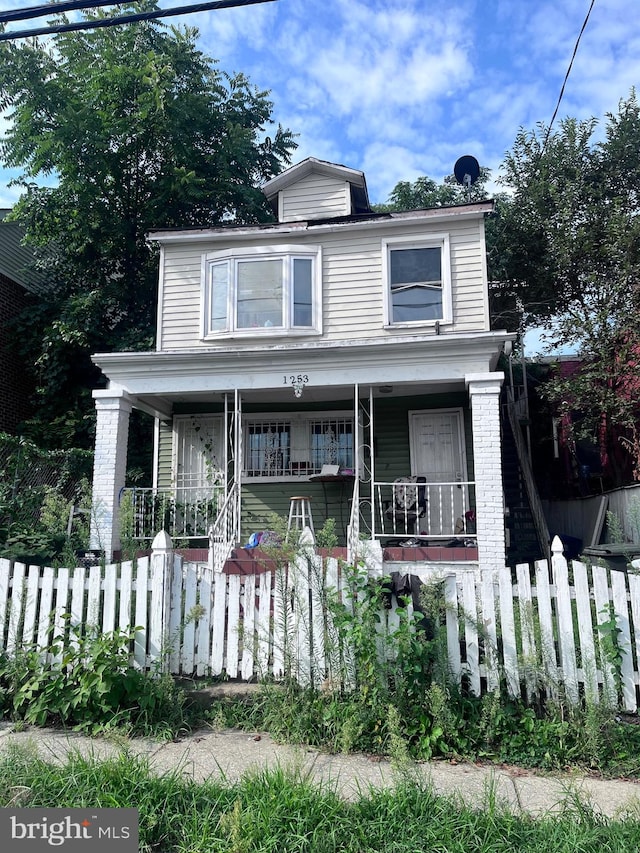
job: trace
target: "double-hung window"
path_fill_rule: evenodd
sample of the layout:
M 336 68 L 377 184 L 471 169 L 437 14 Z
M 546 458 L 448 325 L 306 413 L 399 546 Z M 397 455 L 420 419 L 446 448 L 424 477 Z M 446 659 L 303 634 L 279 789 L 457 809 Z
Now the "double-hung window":
M 414 238 L 383 241 L 383 263 L 386 313 L 385 325 L 422 325 L 438 321 L 451 322 L 451 301 L 449 243 L 448 235 L 435 235 L 425 240 L 418 240 Z
M 267 248 L 235 250 L 211 253 L 205 257 L 204 288 L 204 336 L 232 333 L 238 335 L 308 334 L 321 332 L 320 301 L 320 251 L 318 246 L 276 246 Z

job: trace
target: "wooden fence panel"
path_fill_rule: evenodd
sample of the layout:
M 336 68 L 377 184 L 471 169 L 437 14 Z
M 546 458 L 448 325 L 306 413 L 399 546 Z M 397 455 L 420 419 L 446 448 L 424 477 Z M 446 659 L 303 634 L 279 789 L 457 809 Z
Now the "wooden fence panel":
M 567 561 L 561 553 L 562 545 L 557 536 L 552 543 L 552 569 L 556 592 L 558 623 L 558 638 L 565 693 L 570 703 L 576 704 L 579 698 L 574 628 L 571 600 L 571 594 L 569 586 Z
M 13 568 L 12 563 L 8 560 L 1 558 L 0 561 L 0 651 L 6 648 L 5 634 L 7 609 L 10 604 L 10 596 L 9 598 L 11 576 Z
M 170 601 L 168 631 L 169 635 L 169 672 L 176 674 L 181 673 L 180 664 L 182 647 L 183 605 L 182 596 L 184 575 L 191 567 L 191 563 L 183 563 L 178 555 L 174 556 L 170 589 Z M 207 661 L 207 670 L 209 667 L 209 661 Z
M 288 583 L 288 574 L 285 570 L 278 568 L 274 573 L 273 623 L 272 656 L 273 667 L 272 672 L 273 677 L 277 679 L 282 678 L 285 674 L 285 665 L 289 665 L 291 638 L 289 634 L 293 630 L 290 606 L 290 591 Z
M 37 627 L 36 644 L 39 649 L 42 649 L 49 645 L 50 637 L 50 632 L 53 620 L 53 615 L 54 569 L 51 567 L 44 567 L 42 577 L 42 585 L 40 601 L 40 608 Z
M 599 693 L 597 668 L 593 630 L 593 618 L 586 566 L 581 562 L 573 561 L 573 568 L 578 629 L 580 642 L 580 650 L 582 679 L 587 700 L 592 703 L 599 703 Z
M 187 675 L 193 674 L 195 657 L 195 635 L 196 625 L 193 612 L 197 602 L 197 566 L 193 564 L 188 566 L 184 581 L 184 605 L 183 630 L 181 652 L 181 671 Z
M 635 651 L 635 671 L 640 673 L 640 576 L 634 573 L 628 575 L 632 621 L 634 627 Z
M 222 674 L 224 667 L 224 653 L 226 602 L 226 584 L 227 576 L 223 574 L 214 572 L 214 596 L 212 620 L 211 660 L 211 670 L 213 675 L 218 676 Z
M 226 672 L 229 677 L 235 679 L 238 673 L 239 653 L 240 609 L 240 575 L 230 575 L 228 578 L 228 604 L 227 627 L 227 641 Z
M 93 629 L 97 629 L 101 623 L 101 575 L 102 570 L 100 565 L 95 565 L 90 567 L 87 600 L 87 609 L 86 620 L 89 626 Z
M 22 636 L 20 641 L 22 645 L 30 646 L 34 641 L 34 635 L 39 591 L 40 569 L 38 566 L 29 566 L 28 577 L 26 587 L 26 596 Z
M 64 619 L 67 612 L 67 603 L 69 595 L 69 579 L 70 573 L 68 568 L 60 568 L 58 572 L 56 592 L 53 640 L 63 635 L 65 626 Z M 55 657 L 55 661 L 60 661 L 62 657 L 61 649 Z
M 538 665 L 538 660 L 535 636 L 535 627 L 537 619 L 537 615 L 534 609 L 530 577 L 530 567 L 526 564 L 521 564 L 516 567 L 518 586 L 518 603 L 522 648 L 522 669 L 524 674 L 527 696 L 530 700 L 537 692 L 537 679 L 536 672 Z
M 594 596 L 598 634 L 599 663 L 602 673 L 603 692 L 604 700 L 607 705 L 613 705 L 617 702 L 615 679 L 612 665 L 606 655 L 605 646 L 602 641 L 602 627 L 611 619 L 610 608 L 611 604 L 607 570 L 603 567 L 594 565 L 592 569 Z
M 480 661 L 478 627 L 478 614 L 475 577 L 470 573 L 466 573 L 463 578 L 462 589 L 462 598 L 464 609 L 464 613 L 466 660 L 466 669 L 468 674 L 470 690 L 475 696 L 479 696 L 481 691 L 480 674 Z
M 21 617 L 24 594 L 24 581 L 26 566 L 21 563 L 15 563 L 13 574 L 13 586 L 10 604 L 8 632 L 6 649 L 9 654 L 15 652 L 19 643 L 18 633 Z
M 118 627 L 120 631 L 128 632 L 133 628 L 131 615 L 132 613 L 133 588 L 133 565 L 131 561 L 125 561 L 120 566 L 120 579 L 119 592 L 118 615 Z
M 244 617 L 243 623 L 241 674 L 241 678 L 246 681 L 252 678 L 254 674 L 256 639 L 255 633 L 256 625 L 256 575 L 250 575 L 245 578 L 242 608 Z
M 502 635 L 502 645 L 503 661 L 507 687 L 510 696 L 515 697 L 520 695 L 519 675 L 513 601 L 513 589 L 510 568 L 498 569 L 500 623 Z
M 462 672 L 460 649 L 459 624 L 459 613 L 456 577 L 452 575 L 446 577 L 444 587 L 446 632 L 449 663 L 452 675 L 455 681 L 460 685 Z
M 146 646 L 148 625 L 147 616 L 147 605 L 149 559 L 145 557 L 137 561 L 135 588 L 135 625 L 134 658 L 136 664 L 142 668 L 146 668 L 147 662 Z
M 626 584 L 626 575 L 622 572 L 612 570 L 611 575 L 612 597 L 618 630 L 618 645 L 622 653 L 621 668 L 621 683 L 625 710 L 635 712 L 637 708 L 631 641 L 631 636 Z
M 257 623 L 256 627 L 257 639 L 257 670 L 256 675 L 261 678 L 268 676 L 269 668 L 270 651 L 273 650 L 273 670 L 276 671 L 276 653 L 274 637 L 275 632 L 271 627 L 271 608 L 273 602 L 273 621 L 275 626 L 276 621 L 275 592 L 272 597 L 272 587 L 274 579 L 274 572 L 264 572 L 259 577 Z
M 499 688 L 500 676 L 498 654 L 496 615 L 495 588 L 493 573 L 484 572 L 481 578 L 480 587 L 482 620 L 485 632 L 485 663 L 487 690 L 492 693 Z
M 331 593 L 353 615 L 357 584 L 351 589 L 337 560 L 307 556 L 291 569 L 249 577 L 213 575 L 207 567 L 184 563 L 176 554 L 160 554 L 117 566 L 68 569 L 36 568 L 0 560 L 0 643 L 10 650 L 28 646 L 46 647 L 53 636 L 63 636 L 67 611 L 74 625 L 98 624 L 105 632 L 113 630 L 117 618 L 120 628 L 135 626 L 134 661 L 139 667 L 166 666 L 176 674 L 226 674 L 231 678 L 295 675 L 303 684 L 320 684 L 327 676 L 349 686 L 355 683 L 353 652 L 348 644 L 340 644 L 325 597 Z M 535 563 L 535 587 L 529 566 L 516 567 L 517 587 L 508 568 L 478 578 L 472 573 L 444 578 L 446 640 L 450 667 L 459 684 L 463 674 L 474 694 L 497 689 L 503 676 L 510 695 L 519 696 L 523 686 L 530 699 L 540 688 L 557 697 L 561 684 L 568 701 L 598 701 L 601 687 L 607 702 L 615 699 L 616 681 L 610 645 L 616 641 L 621 655 L 620 672 L 621 704 L 628 712 L 637 710 L 640 657 L 640 577 L 574 561 L 570 585 L 568 564 L 556 548 L 552 562 L 553 584 L 545 560 Z M 412 608 L 399 609 L 394 598 L 391 609 L 380 610 L 379 646 L 386 656 L 390 650 L 389 639 L 406 620 L 412 624 Z
M 104 588 L 104 604 L 103 609 L 102 628 L 103 632 L 108 633 L 113 632 L 115 628 L 117 588 L 117 573 L 118 569 L 117 565 L 105 565 Z
M 200 610 L 197 628 L 197 646 L 195 658 L 195 671 L 197 676 L 207 675 L 209 670 L 210 648 L 212 587 L 213 581 L 213 571 L 210 565 L 200 566 L 200 578 L 198 594 L 198 603 Z
M 554 638 L 555 634 L 549 574 L 549 567 L 547 561 L 536 561 L 535 570 L 541 656 L 546 689 L 551 698 L 558 698 L 558 665 Z

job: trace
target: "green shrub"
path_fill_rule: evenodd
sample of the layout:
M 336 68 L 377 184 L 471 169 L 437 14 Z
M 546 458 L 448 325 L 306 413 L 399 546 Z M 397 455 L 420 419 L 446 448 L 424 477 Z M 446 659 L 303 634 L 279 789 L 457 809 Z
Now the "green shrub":
M 130 664 L 130 648 L 136 631 L 100 633 L 96 628 L 84 632 L 73 626 L 67 626 L 65 636 L 56 638 L 44 651 L 32 647 L 12 655 L 0 654 L 0 707 L 6 716 L 35 725 L 62 725 L 94 733 L 116 726 L 126 729 L 132 733 L 160 733 L 173 734 L 185 724 L 185 698 L 169 676 L 144 672 Z

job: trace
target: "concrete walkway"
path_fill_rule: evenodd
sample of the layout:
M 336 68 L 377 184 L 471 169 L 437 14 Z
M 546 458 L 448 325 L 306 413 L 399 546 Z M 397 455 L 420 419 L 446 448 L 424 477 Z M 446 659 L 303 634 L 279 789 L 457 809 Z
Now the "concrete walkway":
M 162 743 L 145 739 L 133 739 L 118 743 L 114 739 L 94 738 L 52 729 L 30 729 L 18 732 L 8 726 L 0 731 L 0 754 L 11 744 L 32 745 L 43 759 L 53 762 L 64 761 L 69 752 L 74 751 L 100 759 L 114 756 L 124 749 L 131 753 L 147 757 L 154 773 L 181 772 L 198 781 L 213 778 L 234 782 L 247 773 L 266 768 L 281 767 L 293 770 L 321 785 L 328 784 L 345 797 L 352 798 L 375 787 L 389 786 L 411 774 L 429 782 L 437 793 L 460 798 L 468 804 L 483 807 L 491 791 L 497 801 L 516 811 L 537 815 L 559 811 L 567 797 L 577 794 L 597 812 L 610 817 L 623 817 L 630 814 L 640 820 L 640 782 L 606 780 L 578 775 L 539 775 L 519 769 L 440 761 L 415 763 L 399 772 L 388 761 L 361 755 L 329 755 L 313 749 L 276 744 L 267 734 L 232 730 L 216 731 L 201 729 L 177 742 Z

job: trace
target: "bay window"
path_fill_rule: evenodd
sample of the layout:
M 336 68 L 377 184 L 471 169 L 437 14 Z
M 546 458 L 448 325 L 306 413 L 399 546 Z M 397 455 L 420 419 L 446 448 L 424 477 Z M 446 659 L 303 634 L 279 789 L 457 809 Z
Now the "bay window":
M 315 246 L 276 246 L 267 248 L 235 250 L 211 253 L 205 257 L 204 290 L 204 336 L 231 333 L 240 335 L 298 333 L 319 333 L 321 329 L 320 304 L 320 248 Z

